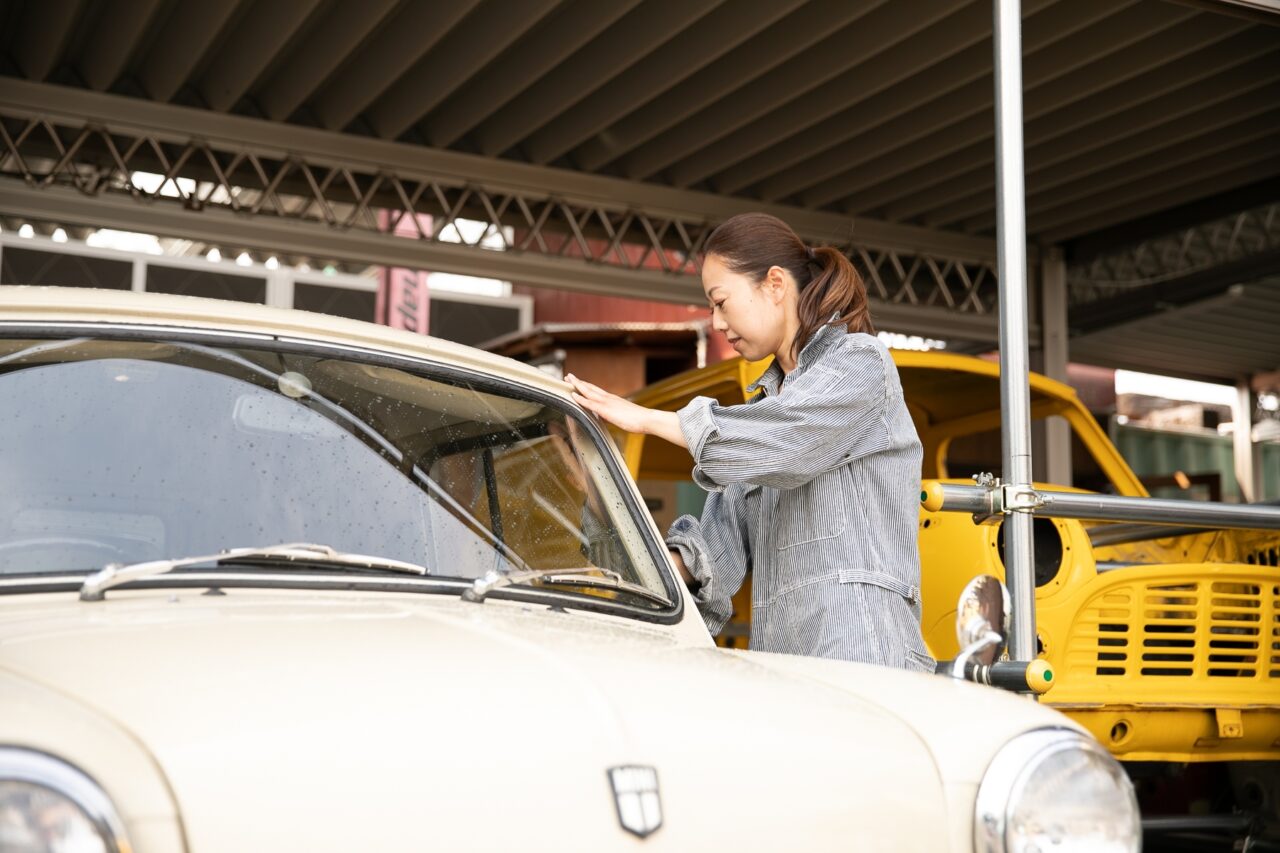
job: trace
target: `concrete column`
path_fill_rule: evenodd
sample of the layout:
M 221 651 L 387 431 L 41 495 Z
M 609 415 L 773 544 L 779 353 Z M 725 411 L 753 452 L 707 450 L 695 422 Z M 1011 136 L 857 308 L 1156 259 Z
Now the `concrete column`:
M 144 258 L 135 258 L 132 263 L 131 268 L 131 290 L 134 292 L 146 292 L 146 286 L 148 266 Z
M 1248 378 L 1243 378 L 1236 386 L 1237 393 L 1233 411 L 1233 443 L 1235 476 L 1240 487 L 1243 502 L 1254 502 L 1260 498 L 1260 467 L 1256 464 L 1255 451 L 1252 439 L 1252 416 L 1254 405 L 1251 383 Z
M 1066 274 L 1065 261 L 1060 247 L 1052 247 L 1042 252 L 1041 270 L 1040 307 L 1042 349 L 1044 362 L 1043 371 L 1048 377 L 1065 383 L 1067 379 L 1068 344 Z M 1056 417 L 1046 420 L 1046 478 L 1051 484 L 1072 486 L 1072 470 L 1070 428 L 1064 419 Z
M 273 307 L 286 308 L 292 308 L 294 296 L 294 281 L 291 269 L 281 267 L 276 269 L 267 271 L 266 286 L 266 304 Z

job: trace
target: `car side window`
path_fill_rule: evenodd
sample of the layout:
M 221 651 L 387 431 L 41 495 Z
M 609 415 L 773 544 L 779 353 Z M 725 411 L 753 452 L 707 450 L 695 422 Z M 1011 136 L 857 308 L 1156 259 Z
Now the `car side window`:
M 481 438 L 482 446 L 468 447 L 433 460 L 427 474 L 492 534 L 521 556 L 534 569 L 592 567 L 614 570 L 630 581 L 638 581 L 632 562 L 611 521 L 605 505 L 587 467 L 577 425 L 564 420 L 550 420 L 541 435 L 495 434 Z

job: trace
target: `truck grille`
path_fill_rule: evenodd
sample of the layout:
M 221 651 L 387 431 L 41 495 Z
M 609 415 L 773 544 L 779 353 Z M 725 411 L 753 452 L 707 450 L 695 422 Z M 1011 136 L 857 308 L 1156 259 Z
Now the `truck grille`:
M 1240 579 L 1166 580 L 1118 584 L 1095 595 L 1078 614 L 1068 644 L 1067 668 L 1080 676 L 1235 679 L 1280 679 L 1280 579 L 1266 582 Z
M 1246 562 L 1252 565 L 1271 566 L 1273 567 L 1280 566 L 1280 547 L 1274 547 L 1259 549 L 1246 555 Z

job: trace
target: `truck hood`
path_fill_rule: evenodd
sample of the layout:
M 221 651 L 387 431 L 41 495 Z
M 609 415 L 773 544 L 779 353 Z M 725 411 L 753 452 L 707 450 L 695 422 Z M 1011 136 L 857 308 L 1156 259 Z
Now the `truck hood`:
M 606 770 L 624 764 L 656 767 L 665 825 L 644 843 L 654 849 L 709 847 L 745 831 L 741 846 L 777 849 L 786 846 L 874 849 L 900 839 L 902 825 L 917 827 L 921 849 L 946 849 L 944 784 L 974 782 L 997 744 L 967 742 L 958 752 L 947 744 L 974 720 L 995 710 L 1012 712 L 1001 738 L 1046 721 L 1047 710 L 941 679 L 862 666 L 681 646 L 660 626 L 492 599 L 480 606 L 448 596 L 230 590 L 220 597 L 186 591 L 113 591 L 106 602 L 84 603 L 65 595 L 24 596 L 22 612 L 0 617 L 0 667 L 91 707 L 145 744 L 170 786 L 193 850 L 287 849 L 338 850 L 444 847 L 598 849 L 627 843 Z M 840 830 L 838 836 L 805 840 L 804 826 Z M 941 743 L 941 751 L 927 747 L 920 733 Z

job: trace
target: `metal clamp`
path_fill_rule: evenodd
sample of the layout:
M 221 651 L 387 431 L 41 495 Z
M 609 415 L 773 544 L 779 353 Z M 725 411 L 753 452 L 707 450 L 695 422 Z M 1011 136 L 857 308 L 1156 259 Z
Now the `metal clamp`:
M 1005 484 L 1000 487 L 1001 493 L 1000 499 L 1003 513 L 1018 512 L 1033 512 L 1046 504 L 1042 495 L 1030 484 Z
M 977 487 L 985 490 L 985 506 L 972 514 L 972 519 L 975 525 L 994 524 L 998 522 L 1002 516 L 1002 496 L 1000 479 L 990 473 L 984 472 L 971 476 Z
M 985 490 L 985 500 L 982 509 L 973 513 L 972 517 L 975 524 L 996 524 L 1006 515 L 1012 512 L 1033 512 L 1045 505 L 1045 498 L 1031 484 L 1003 484 L 999 478 L 990 473 L 980 473 L 972 477 L 978 487 Z

